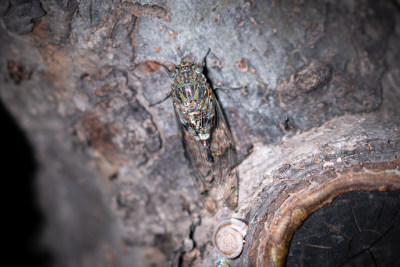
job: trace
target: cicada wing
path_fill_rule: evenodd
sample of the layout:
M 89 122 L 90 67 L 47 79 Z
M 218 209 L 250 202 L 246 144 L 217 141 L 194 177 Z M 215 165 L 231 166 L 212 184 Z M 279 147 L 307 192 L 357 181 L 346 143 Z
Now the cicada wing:
M 185 145 L 185 152 L 190 164 L 191 172 L 194 182 L 199 192 L 205 207 L 210 213 L 215 213 L 218 207 L 219 192 L 216 191 L 218 186 L 213 171 L 213 164 L 209 161 L 210 157 L 210 153 L 209 149 L 199 142 L 186 132 L 184 135 Z M 187 140 L 192 139 L 189 141 Z
M 211 160 L 211 153 L 210 149 L 205 146 L 193 136 L 189 133 L 185 129 L 179 119 L 178 113 L 174 105 L 177 120 L 179 127 L 181 131 L 183 144 L 186 156 L 188 160 L 192 178 L 197 189 L 199 193 L 205 207 L 210 213 L 215 213 L 217 209 L 217 196 L 215 190 L 217 188 L 216 181 L 214 178 L 213 168 L 213 163 Z
M 189 162 L 191 173 L 195 184 L 199 192 L 206 209 L 211 213 L 215 212 L 220 201 L 224 202 L 229 208 L 233 209 L 237 207 L 238 191 L 238 176 L 236 166 L 236 152 L 232 136 L 218 102 L 212 92 L 212 97 L 214 113 L 214 119 L 212 127 L 210 139 L 204 142 L 196 140 L 194 136 L 187 132 L 179 120 L 178 111 L 175 109 L 178 124 L 181 130 L 182 138 L 186 156 Z
M 216 182 L 220 192 L 222 200 L 229 208 L 234 209 L 237 207 L 238 197 L 238 183 L 237 160 L 236 151 L 232 135 L 226 121 L 218 101 L 213 93 L 212 93 L 215 104 L 216 116 L 216 122 L 210 140 L 210 147 L 214 158 L 213 167 L 214 176 L 216 177 Z

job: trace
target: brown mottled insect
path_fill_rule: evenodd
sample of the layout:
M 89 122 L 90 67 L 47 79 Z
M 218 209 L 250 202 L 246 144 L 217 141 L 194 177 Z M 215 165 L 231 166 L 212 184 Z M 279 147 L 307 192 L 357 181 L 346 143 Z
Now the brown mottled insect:
M 237 207 L 238 189 L 238 175 L 236 167 L 236 154 L 235 147 L 231 133 L 215 94 L 203 73 L 203 68 L 193 63 L 184 61 L 180 64 L 170 69 L 162 65 L 166 70 L 170 77 L 175 79 L 171 85 L 171 92 L 161 102 L 172 96 L 173 104 L 178 124 L 181 131 L 183 144 L 194 181 L 206 208 L 209 212 L 214 213 L 218 207 L 218 202 L 224 202 L 229 208 L 233 209 Z

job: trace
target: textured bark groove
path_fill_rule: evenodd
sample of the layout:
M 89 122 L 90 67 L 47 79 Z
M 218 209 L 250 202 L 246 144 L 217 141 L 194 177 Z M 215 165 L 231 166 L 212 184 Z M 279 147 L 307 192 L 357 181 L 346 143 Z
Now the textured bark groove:
M 35 185 L 32 203 L 37 203 L 45 219 L 38 243 L 49 249 L 53 266 L 150 266 L 215 266 L 222 260 L 211 241 L 214 227 L 222 218 L 233 217 L 245 220 L 250 225 L 243 253 L 228 263 L 232 266 L 283 265 L 295 229 L 333 200 L 350 191 L 398 191 L 400 146 L 400 50 L 400 17 L 398 1 L 259 1 L 237 0 L 228 1 L 142 0 L 58 0 L 9 0 L 0 2 L 0 100 L 23 131 L 33 151 L 32 156 L 37 164 L 35 177 L 16 179 Z M 192 58 L 199 64 L 209 50 L 204 72 L 215 87 L 242 88 L 242 90 L 216 90 L 234 139 L 239 161 L 239 204 L 236 210 L 221 209 L 212 215 L 205 210 L 191 178 L 170 99 L 151 107 L 170 91 L 171 80 L 159 64 L 179 64 L 183 58 Z

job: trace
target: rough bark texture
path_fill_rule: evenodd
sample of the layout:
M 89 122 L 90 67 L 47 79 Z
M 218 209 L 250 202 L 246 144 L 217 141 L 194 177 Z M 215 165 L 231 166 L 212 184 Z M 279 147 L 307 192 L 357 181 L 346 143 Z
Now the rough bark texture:
M 398 1 L 191 1 L 31 0 L 9 0 L 0 2 L 0 96 L 3 103 L 21 127 L 31 145 L 37 168 L 34 180 L 38 204 L 43 215 L 42 245 L 51 256 L 47 263 L 56 266 L 213 266 L 222 259 L 211 243 L 213 228 L 221 218 L 235 217 L 244 219 L 251 225 L 244 251 L 238 259 L 230 261 L 231 266 L 279 265 L 284 263 L 292 235 L 308 215 L 331 202 L 336 197 L 349 191 L 400 191 L 399 159 L 400 149 L 400 14 Z M 200 64 L 209 47 L 211 51 L 206 60 L 206 73 L 212 83 L 224 87 L 246 86 L 245 90 L 218 90 L 218 95 L 235 139 L 239 162 L 239 208 L 233 212 L 224 208 L 212 216 L 204 210 L 189 173 L 170 100 L 149 107 L 169 93 L 171 80 L 156 62 L 171 65 L 190 55 Z

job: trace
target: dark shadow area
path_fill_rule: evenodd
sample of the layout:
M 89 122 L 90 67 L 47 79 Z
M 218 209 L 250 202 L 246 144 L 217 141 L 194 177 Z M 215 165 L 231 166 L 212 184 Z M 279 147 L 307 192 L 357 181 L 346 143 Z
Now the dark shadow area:
M 353 192 L 339 196 L 329 205 L 313 213 L 295 233 L 292 240 L 286 266 L 400 266 L 400 194 L 393 192 Z
M 10 114 L 6 109 L 0 100 L 0 114 L 2 129 L 2 149 L 4 161 L 2 161 L 3 170 L 2 183 L 4 200 L 3 205 L 2 221 L 7 225 L 4 228 L 6 239 L 5 245 L 7 249 L 2 262 L 8 262 L 13 266 L 51 266 L 51 258 L 50 254 L 39 242 L 45 223 L 44 216 L 39 207 L 35 183 L 35 176 L 37 169 L 37 163 L 35 160 L 33 150 L 24 134 Z

